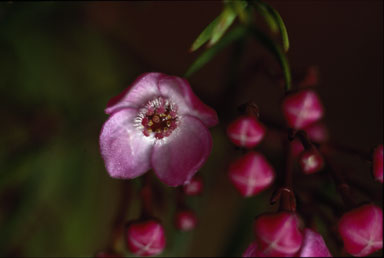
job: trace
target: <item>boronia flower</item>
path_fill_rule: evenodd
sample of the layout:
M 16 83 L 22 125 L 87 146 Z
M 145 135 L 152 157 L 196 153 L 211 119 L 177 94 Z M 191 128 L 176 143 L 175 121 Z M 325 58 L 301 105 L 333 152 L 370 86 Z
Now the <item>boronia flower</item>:
M 142 75 L 129 87 L 120 94 L 110 100 L 105 111 L 110 116 L 103 126 L 100 136 L 100 147 L 107 171 L 112 178 L 130 179 L 140 176 L 152 168 L 161 181 L 170 186 L 177 186 L 187 183 L 207 159 L 212 147 L 212 141 L 208 128 L 217 124 L 218 120 L 216 112 L 202 102 L 193 92 L 188 82 L 181 78 L 158 73 L 147 73 Z
M 303 238 L 302 234 L 299 229 L 299 221 L 296 214 L 287 212 L 280 212 L 273 214 L 263 214 L 256 219 L 254 225 L 254 231 L 259 249 L 263 256 L 274 257 L 282 257 L 293 256 L 297 252 L 298 252 L 301 246 Z
M 342 216 L 338 224 L 338 230 L 340 234 L 347 252 L 354 256 L 358 257 L 367 256 L 378 250 L 382 249 L 383 245 L 383 214 L 381 208 L 373 204 L 365 204 L 346 213 Z

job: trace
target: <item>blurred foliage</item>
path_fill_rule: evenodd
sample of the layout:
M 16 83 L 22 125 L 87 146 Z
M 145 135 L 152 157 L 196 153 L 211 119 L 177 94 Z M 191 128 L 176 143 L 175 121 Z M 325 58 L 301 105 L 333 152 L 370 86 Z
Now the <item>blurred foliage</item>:
M 39 4 L 28 3 L 20 4 L 1 4 L 2 16 L 0 22 L 0 43 L 1 47 L 0 72 L 0 94 L 2 98 L 0 112 L 3 120 L 0 137 L 0 189 L 1 210 L 0 225 L 0 255 L 57 256 L 88 256 L 95 252 L 95 245 L 103 243 L 114 208 L 114 196 L 122 183 L 107 178 L 98 149 L 98 132 L 105 118 L 103 111 L 105 104 L 123 85 L 121 74 L 114 58 L 116 54 L 104 39 L 95 31 L 77 24 L 76 20 L 63 19 L 69 13 L 80 19 L 80 8 L 68 5 L 65 10 L 58 8 L 56 3 L 48 2 Z

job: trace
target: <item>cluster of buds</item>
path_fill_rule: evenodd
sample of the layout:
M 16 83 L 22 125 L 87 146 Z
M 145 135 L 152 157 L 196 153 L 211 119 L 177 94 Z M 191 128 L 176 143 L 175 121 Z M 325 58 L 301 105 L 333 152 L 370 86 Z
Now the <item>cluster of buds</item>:
M 252 242 L 243 254 L 243 257 L 332 257 L 326 245 L 322 236 L 318 233 L 308 228 L 301 230 L 298 216 L 294 213 L 288 212 L 279 212 L 274 214 L 265 214 L 260 216 L 255 220 L 254 231 L 256 237 L 256 241 Z
M 273 168 L 269 163 L 262 153 L 251 150 L 262 141 L 266 133 L 266 128 L 258 119 L 258 110 L 257 106 L 249 102 L 246 106 L 246 111 L 247 115 L 242 115 L 230 124 L 227 129 L 227 134 L 230 140 L 237 146 L 248 150 L 247 154 L 244 155 L 231 163 L 229 169 L 229 177 L 232 183 L 241 195 L 245 197 L 254 196 L 267 188 L 272 184 L 275 177 L 275 173 Z
M 295 196 L 293 192 L 292 179 L 293 160 L 297 162 L 302 172 L 307 175 L 319 172 L 324 168 L 328 158 L 323 150 L 317 147 L 323 145 L 328 146 L 328 133 L 324 124 L 320 121 L 324 113 L 323 105 L 315 91 L 311 89 L 306 88 L 296 92 L 291 92 L 286 95 L 282 103 L 283 114 L 288 126 L 288 138 L 291 142 L 287 158 L 287 166 L 286 179 L 283 185 L 272 198 L 272 203 L 280 199 L 280 208 L 278 212 L 258 216 L 255 220 L 253 228 L 255 239 L 243 253 L 243 257 L 328 257 L 332 256 L 321 234 L 310 228 L 303 225 L 305 224 L 296 211 Z M 344 250 L 355 257 L 367 256 L 383 248 L 383 234 L 382 227 L 383 220 L 381 207 L 371 204 L 359 205 L 352 201 L 345 203 L 350 208 L 338 221 L 338 233 L 344 244 Z M 243 196 L 250 196 L 256 194 L 265 188 L 257 186 L 270 184 L 272 180 L 267 179 L 273 177 L 273 171 L 264 158 L 255 152 L 250 152 L 230 165 L 230 179 Z M 243 125 L 248 121 L 241 117 L 228 127 L 228 135 L 232 142 L 242 147 L 255 146 L 265 133 L 265 126 L 256 126 L 257 122 L 247 123 L 248 127 Z M 376 181 L 383 182 L 383 148 L 382 144 L 375 148 L 372 159 L 373 175 Z M 349 199 L 349 186 L 340 175 L 333 175 L 336 182 L 345 201 Z M 259 131 L 259 136 L 252 135 Z M 251 139 L 250 143 L 246 143 L 247 139 Z M 248 128 L 252 126 L 252 130 Z

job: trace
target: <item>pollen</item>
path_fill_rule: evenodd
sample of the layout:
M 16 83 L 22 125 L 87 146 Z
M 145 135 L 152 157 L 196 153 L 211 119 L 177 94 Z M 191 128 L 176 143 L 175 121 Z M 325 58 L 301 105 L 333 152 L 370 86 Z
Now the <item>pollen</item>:
M 177 109 L 176 105 L 167 99 L 160 97 L 155 99 L 148 102 L 144 108 L 140 111 L 139 116 L 140 123 L 143 129 L 143 134 L 147 137 L 152 136 L 158 139 L 162 139 L 169 136 L 177 128 L 178 120 Z

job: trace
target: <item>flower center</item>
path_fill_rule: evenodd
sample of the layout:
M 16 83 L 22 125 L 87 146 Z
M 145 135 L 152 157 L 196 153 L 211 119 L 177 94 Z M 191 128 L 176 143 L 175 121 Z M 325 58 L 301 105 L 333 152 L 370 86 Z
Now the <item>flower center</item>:
M 158 139 L 161 139 L 170 135 L 177 127 L 178 120 L 177 111 L 177 106 L 173 103 L 167 99 L 160 97 L 156 98 L 156 99 L 149 101 L 146 105 L 140 112 L 139 117 L 141 120 L 141 124 L 144 128 L 143 129 L 143 134 L 148 137 L 151 135 Z

